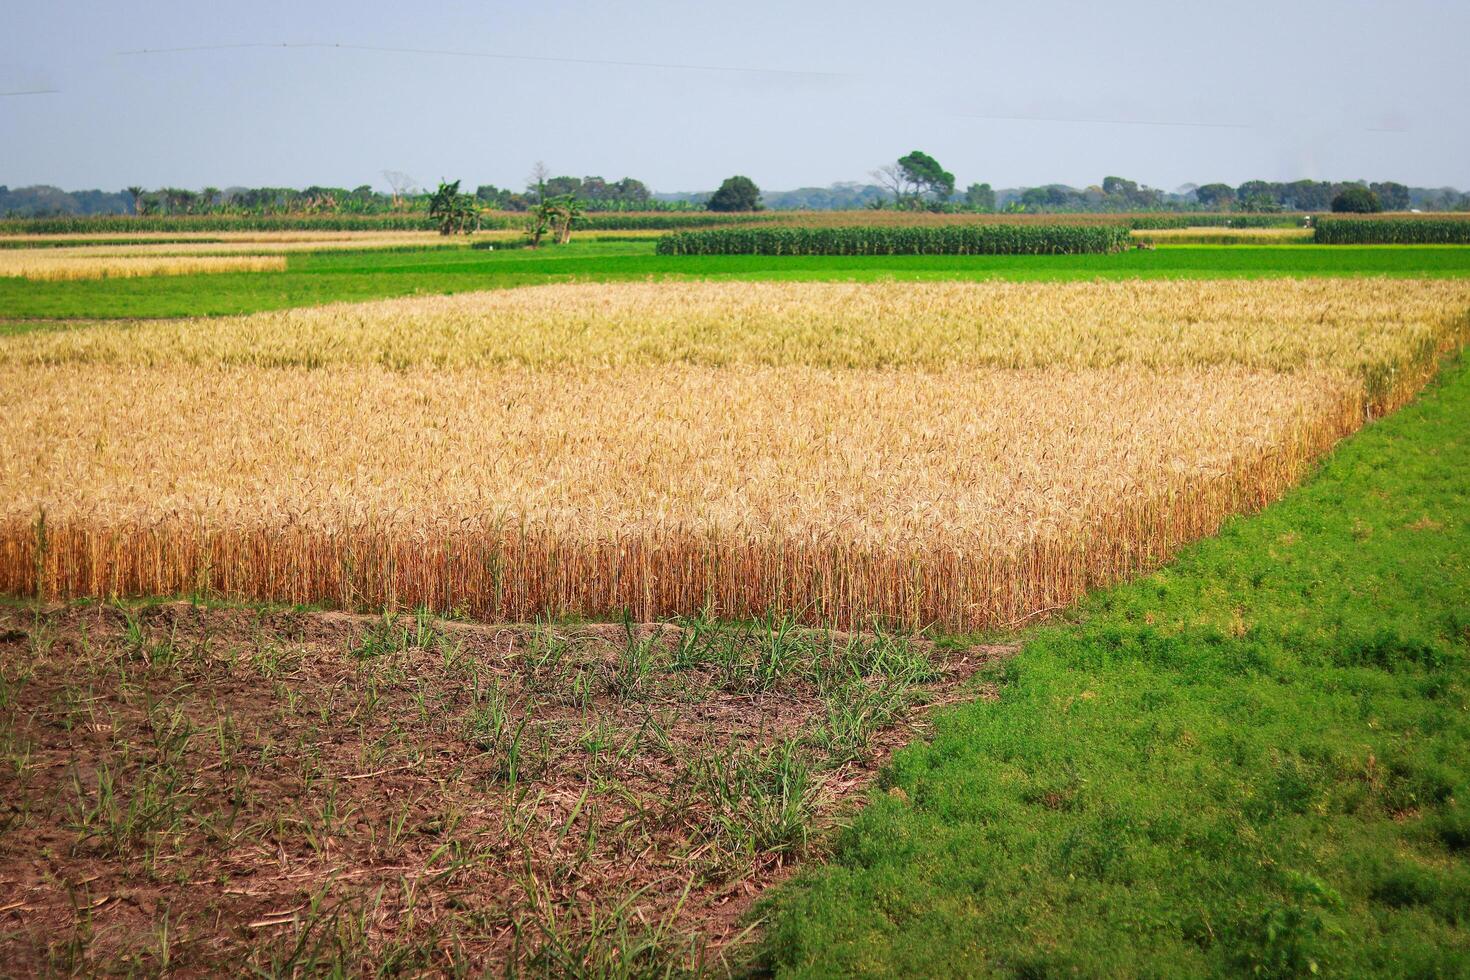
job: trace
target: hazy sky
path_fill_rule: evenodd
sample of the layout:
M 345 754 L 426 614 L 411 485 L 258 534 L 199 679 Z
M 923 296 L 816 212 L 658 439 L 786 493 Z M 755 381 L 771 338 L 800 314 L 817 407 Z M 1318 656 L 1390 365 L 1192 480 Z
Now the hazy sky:
M 709 189 L 734 172 L 772 190 L 866 178 L 871 169 L 916 147 L 932 153 L 964 184 L 1090 184 L 1112 173 L 1170 189 L 1185 181 L 1321 178 L 1470 186 L 1470 4 L 1462 0 L 1246 0 L 1242 2 L 783 2 L 502 2 L 249 0 L 6 0 L 0 22 L 0 93 L 56 92 L 0 95 L 0 184 L 67 187 L 375 184 L 387 168 L 429 184 L 441 177 L 519 188 L 537 159 L 557 173 L 640 178 L 658 191 Z M 262 44 L 138 55 L 129 50 Z

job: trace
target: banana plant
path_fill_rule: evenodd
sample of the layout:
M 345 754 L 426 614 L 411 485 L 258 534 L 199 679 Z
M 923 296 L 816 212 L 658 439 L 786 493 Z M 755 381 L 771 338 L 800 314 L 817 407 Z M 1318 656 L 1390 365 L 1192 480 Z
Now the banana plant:
M 584 219 L 586 203 L 571 193 L 552 198 L 547 203 L 550 209 L 551 222 L 556 230 L 558 244 L 564 245 L 569 243 L 573 223 Z

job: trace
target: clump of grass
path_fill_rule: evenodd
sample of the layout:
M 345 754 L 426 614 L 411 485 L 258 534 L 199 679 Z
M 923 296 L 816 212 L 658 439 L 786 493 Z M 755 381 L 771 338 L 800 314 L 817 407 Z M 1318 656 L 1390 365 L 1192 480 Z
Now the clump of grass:
M 645 632 L 635 625 L 630 617 L 625 613 L 623 624 L 624 641 L 619 651 L 608 686 L 609 692 L 616 697 L 632 700 L 646 697 L 656 664 L 660 656 L 661 638 L 657 632 Z
M 808 761 L 796 741 L 784 740 L 771 747 L 753 748 L 742 746 L 704 753 L 691 761 L 690 788 L 709 808 L 709 815 L 699 832 L 713 847 L 715 865 L 727 873 L 747 870 L 757 862 L 774 859 L 779 862 L 805 854 L 810 844 L 813 820 L 821 792 Z
M 673 906 L 650 923 L 639 911 L 642 890 L 635 891 L 612 903 L 580 903 L 574 908 L 557 901 L 540 881 L 528 877 L 521 885 L 529 900 L 527 908 L 514 919 L 515 942 L 514 967 L 530 974 L 571 978 L 592 977 L 628 980 L 635 978 L 697 977 L 706 975 L 713 963 L 699 934 L 680 928 L 678 921 L 689 887 Z

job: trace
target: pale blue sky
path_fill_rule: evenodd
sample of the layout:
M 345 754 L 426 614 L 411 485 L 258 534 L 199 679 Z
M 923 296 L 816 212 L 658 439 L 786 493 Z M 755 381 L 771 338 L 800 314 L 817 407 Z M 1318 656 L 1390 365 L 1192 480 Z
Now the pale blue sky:
M 1338 0 L 1203 2 L 814 3 L 578 2 L 503 3 L 270 0 L 7 0 L 0 21 L 0 93 L 55 89 L 54 94 L 0 95 L 0 184 L 52 183 L 67 187 L 375 184 L 385 168 L 406 172 L 425 185 L 442 177 L 520 187 L 537 159 L 556 173 L 640 178 L 659 191 L 707 189 L 737 171 L 772 189 L 865 179 L 871 169 L 916 147 L 932 153 L 964 184 L 1094 183 L 1113 173 L 1170 189 L 1185 181 L 1312 178 L 1398 180 L 1414 185 L 1470 187 L 1470 4 L 1460 0 Z M 137 55 L 129 50 L 280 42 L 464 52 L 435 54 L 325 47 L 247 47 Z M 600 60 L 772 71 L 734 71 L 592 63 Z M 467 56 L 492 53 L 584 60 L 574 63 Z

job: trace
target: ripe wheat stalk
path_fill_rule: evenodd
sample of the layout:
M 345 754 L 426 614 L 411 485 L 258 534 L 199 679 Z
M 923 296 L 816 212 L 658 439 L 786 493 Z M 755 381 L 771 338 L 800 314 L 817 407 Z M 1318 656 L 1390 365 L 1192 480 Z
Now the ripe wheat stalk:
M 73 255 L 74 249 L 0 249 L 0 277 L 16 277 L 40 281 L 51 281 L 235 272 L 283 271 L 287 265 L 281 256 L 127 255 Z
M 425 605 L 504 620 L 556 614 L 664 616 L 707 608 L 731 616 L 781 609 L 813 622 L 884 622 L 975 628 L 1007 623 L 1163 560 L 1178 546 L 1280 496 L 1338 439 L 1410 394 L 1431 372 L 1436 353 L 1465 341 L 1470 289 L 1454 282 L 1356 281 L 1075 284 L 635 284 L 563 287 L 331 307 L 214 321 L 164 322 L 12 337 L 0 344 L 0 392 L 15 409 L 0 437 L 0 590 L 61 596 L 204 592 L 271 601 Z

